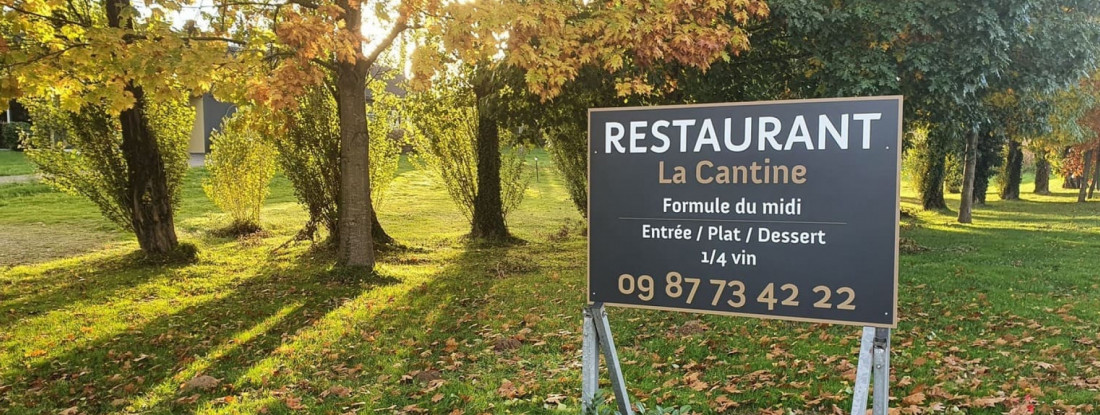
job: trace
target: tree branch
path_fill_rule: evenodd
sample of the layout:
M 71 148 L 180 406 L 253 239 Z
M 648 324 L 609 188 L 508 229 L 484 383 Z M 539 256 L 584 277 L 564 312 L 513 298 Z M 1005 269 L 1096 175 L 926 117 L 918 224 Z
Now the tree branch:
M 40 61 L 60 56 L 72 49 L 89 46 L 87 43 L 79 43 L 70 45 L 60 50 L 44 54 L 22 62 L 17 62 L 6 65 L 5 68 L 12 68 L 30 65 Z
M 310 60 L 310 61 L 331 71 L 335 71 L 336 70 L 336 66 L 331 63 L 317 58 L 314 58 Z
M 84 27 L 90 27 L 82 23 L 70 20 L 65 18 L 54 16 L 49 16 L 36 13 L 8 4 L 1 6 L 23 14 L 36 17 L 53 22 L 56 24 L 69 24 Z
M 365 61 L 368 68 L 374 65 L 375 62 L 381 54 L 384 51 L 390 47 L 399 34 L 407 28 L 407 15 L 401 15 L 395 23 L 388 35 L 381 43 L 377 45 Z
M 202 41 L 220 41 L 245 46 L 249 43 L 248 42 L 235 39 L 215 36 L 189 36 L 181 38 L 185 40 Z
M 310 9 L 315 10 L 321 6 L 319 4 L 306 0 L 288 0 L 287 3 L 289 4 L 293 4 Z

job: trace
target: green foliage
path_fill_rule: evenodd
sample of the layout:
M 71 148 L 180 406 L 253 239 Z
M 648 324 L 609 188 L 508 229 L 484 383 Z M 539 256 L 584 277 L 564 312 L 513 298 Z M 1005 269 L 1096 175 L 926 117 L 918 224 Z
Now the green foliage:
M 505 89 L 504 98 L 509 103 L 505 109 L 507 116 L 502 118 L 502 123 L 513 128 L 523 127 L 541 136 L 545 141 L 545 146 L 556 169 L 560 173 L 571 200 L 582 216 L 587 216 L 588 134 L 588 108 L 647 104 L 638 96 L 618 97 L 611 78 L 607 77 L 600 68 L 582 68 L 576 80 L 564 86 L 562 94 L 551 101 L 544 102 L 537 96 L 527 93 L 525 89 L 509 78 L 510 86 Z M 539 142 L 537 137 L 525 142 Z
M 20 143 L 26 135 L 30 135 L 31 126 L 29 123 L 23 122 L 11 122 L 3 125 L 2 131 L 0 131 L 0 148 L 15 150 L 20 148 Z
M 370 93 L 367 111 L 370 157 L 369 168 L 371 183 L 371 200 L 373 208 L 378 210 L 383 203 L 392 182 L 396 175 L 404 139 L 404 132 L 400 128 L 404 111 L 402 99 L 386 89 L 397 72 L 391 71 L 367 80 Z
M 543 131 L 547 138 L 546 150 L 550 155 L 557 170 L 563 178 L 571 200 L 576 208 L 583 216 L 587 217 L 587 194 L 588 176 L 587 132 L 580 123 L 564 123 L 548 127 Z
M 334 99 L 323 89 L 315 87 L 298 99 L 298 108 L 288 112 L 289 118 L 285 134 L 276 135 L 273 139 L 278 152 L 278 161 L 281 169 L 293 185 L 298 201 L 304 205 L 309 215 L 309 219 L 300 236 L 313 238 L 318 226 L 324 226 L 332 236 L 336 232 L 338 215 L 336 202 L 339 194 L 339 179 L 340 175 L 339 156 L 340 151 L 338 115 Z
M 1027 146 L 1033 153 L 1057 153 L 1062 151 L 1067 147 L 1087 142 L 1096 138 L 1097 134 L 1090 126 L 1087 121 L 1094 108 L 1100 103 L 1100 96 L 1094 86 L 1087 81 L 1079 85 L 1050 94 L 1045 98 L 1051 108 L 1047 115 L 1047 122 L 1051 126 L 1050 130 L 1032 137 L 1027 142 Z M 1052 162 L 1058 163 L 1058 157 L 1052 157 Z
M 945 208 L 943 200 L 943 188 L 944 178 L 948 174 L 946 162 L 949 144 L 943 137 L 935 135 L 928 127 L 911 130 L 910 134 L 912 138 L 908 141 L 912 144 L 906 154 L 906 162 L 921 196 L 923 208 Z
M 246 109 L 242 108 L 224 122 L 221 130 L 214 133 L 211 139 L 211 153 L 207 156 L 205 164 L 209 174 L 203 184 L 203 189 L 209 198 L 233 220 L 230 228 L 243 233 L 248 233 L 260 229 L 260 211 L 269 192 L 268 186 L 275 173 L 276 153 L 271 140 L 263 137 L 256 131 L 250 128 L 245 118 L 252 114 Z
M 466 218 L 472 222 L 474 204 L 477 193 L 477 164 L 476 143 L 478 127 L 478 115 L 473 96 L 468 89 L 456 84 L 445 85 L 439 84 L 433 90 L 417 94 L 410 104 L 410 140 L 418 152 L 415 160 L 420 167 L 432 171 L 441 182 L 452 200 Z M 521 203 L 531 178 L 523 173 L 526 148 L 518 144 L 515 136 L 507 129 L 501 129 L 501 165 L 500 169 L 502 212 L 505 217 Z
M 177 206 L 180 200 L 182 183 L 189 169 L 189 156 L 188 147 L 191 132 L 194 125 L 195 114 L 194 110 L 181 92 L 179 99 L 165 102 L 151 102 L 146 109 L 150 124 L 150 129 L 158 144 L 164 164 L 167 182 L 168 194 L 172 195 L 172 205 Z
M 1001 167 L 1004 163 L 1005 159 L 1003 150 L 1006 142 L 1006 137 L 1002 134 L 991 131 L 984 131 L 979 134 L 977 150 L 978 151 L 975 169 L 975 178 L 973 198 L 976 203 L 985 204 L 989 185 L 991 181 L 999 172 Z
M 963 180 L 963 168 L 962 155 L 952 153 L 947 155 L 945 167 L 945 176 L 944 181 L 946 189 L 949 193 L 960 193 Z
M 132 196 L 128 189 L 129 171 L 121 150 L 122 138 L 118 118 L 109 114 L 106 108 L 88 104 L 78 112 L 64 110 L 49 100 L 27 100 L 25 104 L 35 122 L 25 143 L 27 156 L 43 174 L 47 183 L 66 192 L 83 196 L 97 205 L 104 216 L 123 229 L 132 231 L 131 215 L 133 207 Z M 172 206 L 176 206 L 179 200 L 181 183 L 188 169 L 188 155 L 186 150 L 195 112 L 183 99 L 174 101 L 150 103 L 146 111 L 151 130 L 160 148 Z
M 330 236 L 335 235 L 338 221 L 337 200 L 340 190 L 340 133 L 338 109 L 335 100 L 327 88 L 316 86 L 298 99 L 298 106 L 286 112 L 288 119 L 284 134 L 274 134 L 273 141 L 278 153 L 277 159 L 280 168 L 293 185 L 299 202 L 307 208 L 309 219 L 300 236 L 312 239 L 320 225 L 328 230 Z M 385 82 L 383 78 L 373 80 L 368 84 L 374 101 L 369 106 L 367 115 L 370 147 L 370 168 L 372 205 L 377 210 L 395 176 L 401 152 L 400 134 L 396 129 L 402 116 L 401 100 L 385 89 Z

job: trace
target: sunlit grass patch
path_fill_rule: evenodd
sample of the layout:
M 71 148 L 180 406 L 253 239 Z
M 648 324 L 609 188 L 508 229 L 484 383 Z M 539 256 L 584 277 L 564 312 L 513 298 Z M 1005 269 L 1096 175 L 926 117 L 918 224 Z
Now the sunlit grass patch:
M 197 264 L 156 267 L 127 259 L 136 246 L 130 238 L 105 226 L 91 204 L 38 187 L 1 188 L 0 226 L 39 226 L 38 239 L 59 245 L 80 242 L 54 230 L 108 234 L 103 244 L 0 269 L 0 412 L 19 414 L 55 413 L 71 407 L 86 413 L 537 413 L 577 413 L 579 402 L 581 309 L 584 303 L 586 249 L 583 222 L 542 153 L 539 179 L 508 223 L 524 244 L 498 246 L 467 243 L 468 223 L 429 175 L 404 162 L 379 215 L 384 227 L 405 247 L 380 253 L 377 275 L 350 276 L 332 266 L 332 252 L 306 242 L 284 245 L 306 220 L 285 179 L 277 178 L 263 213 L 264 235 L 247 240 L 210 233 L 227 222 L 198 188 L 203 170 L 191 171 L 176 224 L 183 238 L 201 249 Z M 901 255 L 900 324 L 894 335 L 894 405 L 939 413 L 1002 414 L 1030 395 L 1038 401 L 1037 414 L 1071 407 L 1087 414 L 1100 399 L 1100 268 L 1093 265 L 1100 254 L 1100 205 L 1072 203 L 1076 195 L 1064 190 L 1049 196 L 1032 196 L 1025 184 L 1023 202 L 1001 202 L 991 193 L 989 205 L 976 207 L 974 225 L 957 225 L 951 212 L 920 212 L 912 188 L 904 188 L 903 236 L 924 249 Z M 850 404 L 859 328 L 612 308 L 609 313 L 631 395 L 649 406 L 689 405 L 710 414 L 734 401 L 734 413 L 784 412 L 831 413 Z M 948 195 L 950 206 L 957 206 L 958 195 Z

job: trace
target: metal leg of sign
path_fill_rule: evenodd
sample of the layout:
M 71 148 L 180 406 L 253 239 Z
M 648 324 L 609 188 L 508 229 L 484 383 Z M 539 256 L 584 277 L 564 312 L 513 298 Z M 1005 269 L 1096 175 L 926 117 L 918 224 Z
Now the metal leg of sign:
M 874 378 L 873 391 L 874 395 L 873 410 L 873 415 L 887 415 L 889 404 L 889 389 L 890 359 L 889 355 L 890 351 L 890 329 L 882 328 L 876 328 L 875 332 L 873 356 L 874 368 Z
M 583 413 L 587 413 L 594 408 L 592 402 L 598 388 L 599 366 L 599 341 L 591 307 L 584 307 L 583 333 L 582 348 L 582 405 Z
M 606 313 L 602 303 L 598 303 L 585 308 L 584 337 L 582 345 L 582 408 L 587 411 L 594 406 L 593 399 L 597 387 L 598 379 L 599 351 L 603 353 L 614 393 L 619 407 L 619 413 L 623 415 L 633 415 L 625 384 Z M 590 332 L 589 327 L 595 329 Z
M 871 380 L 873 343 L 875 332 L 875 328 L 871 327 L 864 327 L 862 332 L 856 376 L 855 382 L 853 388 L 853 399 L 851 415 L 864 415 L 866 411 Z
M 882 328 L 864 327 L 861 339 L 860 352 L 856 375 L 856 379 L 853 389 L 853 401 L 851 415 L 865 415 L 867 406 L 868 393 L 873 381 L 873 392 L 874 398 L 872 410 L 872 415 L 887 415 L 889 406 L 889 372 L 890 330 Z

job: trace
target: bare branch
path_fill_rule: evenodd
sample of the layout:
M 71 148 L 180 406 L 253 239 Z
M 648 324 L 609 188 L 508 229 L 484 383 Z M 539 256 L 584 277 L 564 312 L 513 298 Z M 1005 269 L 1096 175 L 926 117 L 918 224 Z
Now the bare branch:
M 383 52 L 390 47 L 399 34 L 408 28 L 406 15 L 401 15 L 397 20 L 388 35 L 381 43 L 377 45 L 371 53 L 366 59 L 367 68 L 373 66 L 375 62 L 381 54 Z
M 216 41 L 236 44 L 239 45 L 244 46 L 248 44 L 247 42 L 235 39 L 222 37 L 212 36 L 190 36 L 181 38 L 185 40 L 202 41 Z
M 323 60 L 315 58 L 314 58 L 310 61 L 331 71 L 335 71 L 337 67 L 330 62 L 327 62 Z

